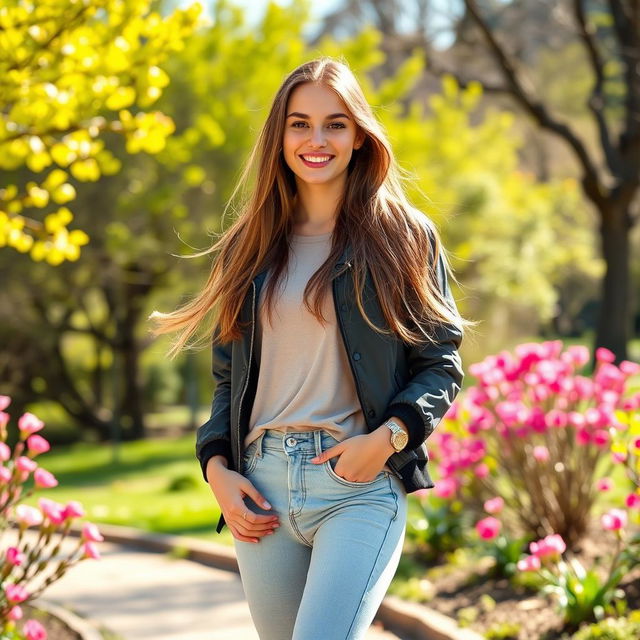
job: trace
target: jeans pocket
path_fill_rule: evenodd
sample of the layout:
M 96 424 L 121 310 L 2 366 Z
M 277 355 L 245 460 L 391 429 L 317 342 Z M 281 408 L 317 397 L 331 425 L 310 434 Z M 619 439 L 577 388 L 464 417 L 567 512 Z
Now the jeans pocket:
M 385 470 L 381 470 L 374 479 L 364 482 L 349 481 L 337 474 L 334 470 L 339 457 L 335 457 L 326 461 L 323 465 L 327 473 L 331 479 L 340 484 L 351 487 L 364 487 L 372 485 L 381 480 L 386 478 L 390 473 Z
M 242 458 L 242 475 L 246 476 L 252 473 L 255 469 L 257 463 L 258 455 L 258 440 L 255 440 L 244 450 Z

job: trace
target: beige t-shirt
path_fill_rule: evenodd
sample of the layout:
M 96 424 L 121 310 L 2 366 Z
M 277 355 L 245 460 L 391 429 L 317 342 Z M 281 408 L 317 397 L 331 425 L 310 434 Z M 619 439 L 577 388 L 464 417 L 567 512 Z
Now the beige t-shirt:
M 353 377 L 337 321 L 331 288 L 323 301 L 323 314 L 328 322 L 324 327 L 303 304 L 303 295 L 305 287 L 311 277 L 327 258 L 331 250 L 332 232 L 314 236 L 292 235 L 287 276 L 281 277 L 272 316 L 273 326 L 268 322 L 266 310 L 263 306 L 266 282 L 262 289 L 259 300 L 259 316 L 256 329 L 256 341 L 260 356 L 260 367 L 256 393 L 245 443 L 250 445 L 265 429 L 276 429 L 284 432 L 323 429 L 338 440 L 368 432 L 356 391 Z

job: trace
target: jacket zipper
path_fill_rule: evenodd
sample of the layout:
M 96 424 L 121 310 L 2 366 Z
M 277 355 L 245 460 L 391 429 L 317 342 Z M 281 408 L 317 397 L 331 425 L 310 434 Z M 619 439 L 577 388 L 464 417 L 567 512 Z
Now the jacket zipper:
M 340 315 L 336 293 L 336 279 L 334 279 L 332 283 L 334 305 L 336 316 L 338 320 L 338 324 L 344 345 L 346 349 L 349 363 L 351 369 L 358 398 L 361 407 L 364 413 L 365 409 L 361 394 L 355 369 L 352 363 L 352 355 L 349 351 L 350 348 L 347 342 L 346 335 L 343 326 L 342 319 Z M 351 263 L 347 263 L 348 268 L 351 268 Z M 365 422 L 368 422 L 365 415 Z
M 241 468 L 242 447 L 242 443 L 240 440 L 240 429 L 241 419 L 244 397 L 246 392 L 251 371 L 252 355 L 253 351 L 255 328 L 255 312 L 256 290 L 255 282 L 252 281 L 252 294 L 251 335 L 249 356 L 244 386 L 240 398 L 237 425 L 236 423 L 237 441 L 238 445 L 237 450 L 236 470 L 239 472 Z
M 343 342 L 347 351 L 348 360 L 353 377 L 357 395 L 364 414 L 365 409 L 362 398 L 355 369 L 352 363 L 351 355 L 344 330 L 341 316 L 339 312 L 336 291 L 336 280 L 334 279 L 332 283 L 333 287 L 333 291 L 334 305 L 339 327 Z M 394 472 L 397 477 L 403 479 L 391 456 L 386 462 L 386 463 Z M 351 263 L 347 263 L 349 269 L 351 267 Z M 367 419 L 365 415 L 365 423 Z

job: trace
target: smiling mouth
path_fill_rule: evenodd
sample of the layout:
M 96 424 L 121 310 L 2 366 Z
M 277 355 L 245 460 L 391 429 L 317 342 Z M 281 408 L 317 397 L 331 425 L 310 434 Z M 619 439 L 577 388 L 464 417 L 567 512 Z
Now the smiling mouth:
M 320 168 L 325 166 L 332 160 L 334 156 L 326 154 L 322 155 L 301 155 L 300 157 L 304 164 L 307 166 L 315 168 Z

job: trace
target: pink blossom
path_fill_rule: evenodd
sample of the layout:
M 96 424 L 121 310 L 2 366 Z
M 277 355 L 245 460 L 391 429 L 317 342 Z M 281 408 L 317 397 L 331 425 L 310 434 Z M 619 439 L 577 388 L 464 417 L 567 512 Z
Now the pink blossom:
M 529 547 L 531 553 L 539 558 L 547 556 L 560 555 L 566 550 L 566 545 L 562 537 L 558 534 L 551 534 L 540 540 L 530 543 Z
M 456 493 L 457 489 L 457 484 L 454 478 L 448 477 L 444 477 L 436 482 L 433 491 L 436 496 L 442 498 L 449 498 L 453 497 Z
M 608 432 L 603 429 L 597 429 L 593 437 L 593 440 L 595 445 L 601 448 L 605 447 L 609 442 L 610 437 Z
M 0 482 L 5 484 L 9 482 L 11 482 L 10 481 L 12 477 L 12 472 L 9 468 L 2 466 L 0 466 Z
M 16 461 L 15 466 L 21 471 L 29 473 L 35 470 L 38 466 L 38 464 L 30 458 L 26 456 L 19 456 Z
M 567 426 L 568 418 L 566 412 L 553 409 L 547 412 L 546 421 L 549 426 L 559 428 Z
M 50 443 L 46 439 L 39 435 L 35 434 L 28 437 L 26 442 L 28 450 L 35 455 L 41 454 L 50 450 Z
M 98 559 L 101 557 L 99 552 L 95 544 L 90 541 L 86 541 L 83 546 L 83 557 L 86 558 Z
M 27 590 L 21 585 L 17 584 L 5 584 L 4 587 L 5 593 L 8 601 L 12 603 L 19 603 L 24 601 L 29 598 L 29 594 Z
M 483 478 L 489 475 L 490 470 L 489 469 L 488 465 L 485 463 L 480 463 L 474 468 L 474 472 L 477 478 Z
M 44 426 L 44 422 L 39 419 L 34 415 L 32 413 L 26 412 L 19 418 L 18 423 L 20 434 L 23 439 L 27 436 L 41 430 Z
M 480 537 L 484 539 L 493 539 L 498 535 L 501 528 L 501 522 L 497 519 L 491 516 L 489 516 L 477 522 L 475 528 Z
M 4 430 L 10 418 L 9 414 L 3 411 L 0 411 L 0 430 Z M 6 435 L 6 431 L 4 431 L 5 436 Z
M 626 498 L 625 503 L 627 507 L 632 508 L 640 508 L 640 495 L 637 493 L 630 493 Z
M 14 605 L 10 610 L 8 614 L 8 616 L 9 620 L 16 621 L 22 618 L 23 617 L 23 613 L 22 608 L 18 605 Z
M 619 367 L 622 372 L 625 376 L 631 376 L 640 373 L 640 364 L 628 360 L 624 360 L 620 363 Z
M 621 452 L 615 451 L 611 454 L 614 462 L 618 463 L 622 463 L 626 461 L 627 457 L 627 456 L 626 452 Z
M 640 449 L 640 438 L 634 440 L 634 448 Z
M 582 414 L 578 412 L 573 411 L 568 413 L 568 421 L 570 425 L 577 428 L 582 427 L 585 423 L 585 419 Z
M 585 428 L 579 428 L 576 433 L 576 438 L 577 444 L 586 445 L 591 441 L 591 435 L 589 431 Z
M 22 551 L 16 547 L 11 546 L 6 551 L 6 556 L 7 562 L 13 566 L 20 566 L 24 561 L 26 557 Z
M 572 345 L 567 347 L 565 351 L 561 356 L 564 361 L 569 361 L 575 368 L 579 368 L 585 365 L 589 360 L 589 350 L 586 346 L 580 345 Z
M 461 407 L 460 402 L 454 401 L 450 406 L 445 415 L 446 419 L 454 421 L 458 420 L 461 411 Z
M 25 640 L 47 640 L 47 633 L 44 627 L 37 620 L 31 619 L 24 623 L 23 627 L 23 631 L 25 635 Z
M 504 506 L 504 501 L 502 497 L 498 496 L 491 499 L 486 500 L 484 503 L 484 510 L 491 514 L 495 514 L 501 512 Z
M 617 531 L 623 528 L 627 525 L 627 513 L 623 509 L 613 509 L 601 516 L 601 523 L 604 529 L 607 530 Z
M 39 498 L 39 504 L 43 514 L 52 524 L 61 524 L 66 518 L 64 506 L 52 500 L 45 498 Z
M 550 456 L 548 448 L 545 446 L 540 445 L 533 448 L 533 456 L 537 461 L 542 462 L 547 461 Z
M 518 561 L 517 566 L 518 570 L 523 571 L 535 571 L 541 568 L 541 562 L 539 557 L 534 555 L 532 556 L 528 556 Z
M 11 450 L 9 446 L 4 442 L 0 442 L 0 461 L 6 461 L 10 459 L 11 455 Z
M 80 517 L 84 516 L 85 513 L 81 503 L 73 500 L 68 502 L 65 508 L 65 512 L 66 518 Z M 425 489 L 414 492 L 414 495 L 419 493 L 421 491 L 428 493 L 429 490 Z
M 82 527 L 82 532 L 81 536 L 83 540 L 93 542 L 97 542 L 105 540 L 95 524 L 90 522 L 85 522 Z
M 613 363 L 615 360 L 615 353 L 604 347 L 600 347 L 596 349 L 595 355 L 598 362 L 609 363 Z
M 3 411 L 8 407 L 11 402 L 11 398 L 8 396 L 4 395 L 0 395 L 0 411 Z
M 598 490 L 603 492 L 611 490 L 613 486 L 613 481 L 608 477 L 603 477 L 597 481 L 596 486 Z
M 632 411 L 638 408 L 640 408 L 640 404 L 638 402 L 638 396 L 631 396 L 633 397 L 626 398 L 622 401 L 621 408 L 625 411 Z
M 35 470 L 34 476 L 35 486 L 42 488 L 49 488 L 57 486 L 58 482 L 54 475 L 48 471 L 42 468 L 40 468 Z
M 41 524 L 43 520 L 42 512 L 33 506 L 22 504 L 20 504 L 15 507 L 15 514 L 18 522 L 27 526 L 32 526 Z

